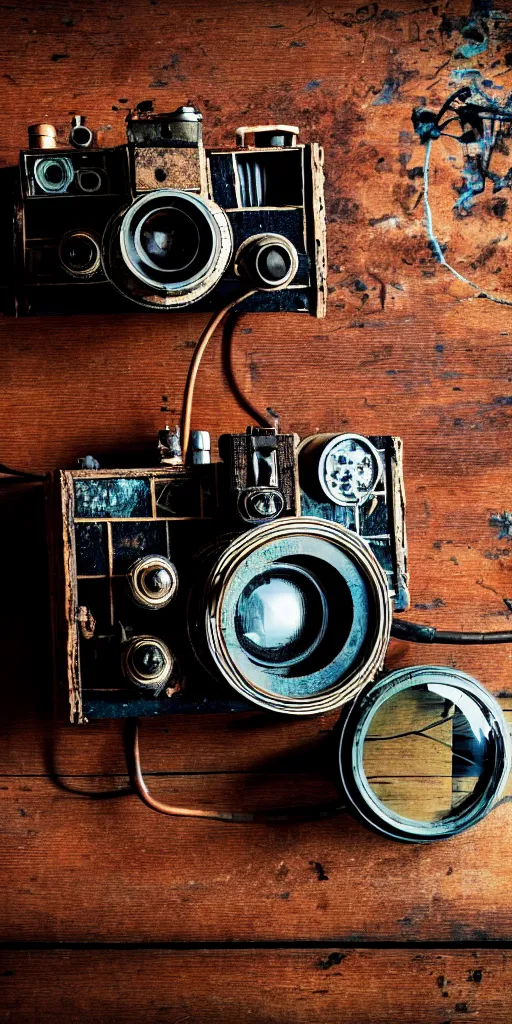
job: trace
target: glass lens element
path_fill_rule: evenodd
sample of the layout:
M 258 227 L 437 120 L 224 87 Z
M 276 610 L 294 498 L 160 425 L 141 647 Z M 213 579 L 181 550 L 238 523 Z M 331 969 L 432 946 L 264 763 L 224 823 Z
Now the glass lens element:
M 156 596 L 162 596 L 166 595 L 174 584 L 174 582 L 168 570 L 164 568 L 159 568 L 146 571 L 144 575 L 144 586 L 148 591 Z
M 167 207 L 156 211 L 148 216 L 141 225 L 140 233 L 141 245 L 150 262 L 163 270 L 175 272 L 187 268 L 197 255 L 200 243 L 200 237 L 198 227 L 191 218 L 184 211 L 171 207 Z
M 327 616 L 327 606 L 321 590 L 313 575 L 298 566 L 289 567 L 276 563 L 269 570 L 253 578 L 240 595 L 236 611 L 236 630 L 240 644 L 254 660 L 261 664 L 289 665 L 306 657 L 317 645 L 325 631 Z
M 360 696 L 344 716 L 339 747 L 341 780 L 349 803 L 363 820 L 379 831 L 394 838 L 415 842 L 425 842 L 458 834 L 484 817 L 502 792 L 510 773 L 511 749 L 509 730 L 499 705 L 478 681 L 455 669 L 432 666 L 420 666 L 397 671 L 380 680 Z
M 488 770 L 490 725 L 476 702 L 453 688 L 419 685 L 392 695 L 377 711 L 372 719 L 364 743 L 363 761 L 365 774 L 375 794 L 389 809 L 407 818 L 430 823 L 445 818 L 472 796 Z
M 69 236 L 62 241 L 60 248 L 60 257 L 65 268 L 77 273 L 84 273 L 92 271 L 99 263 L 99 252 L 97 244 L 95 240 L 83 233 L 77 233 Z
M 163 652 L 157 645 L 148 642 L 136 648 L 134 652 L 132 662 L 134 672 L 142 678 L 146 678 L 158 675 L 164 669 L 165 663 Z

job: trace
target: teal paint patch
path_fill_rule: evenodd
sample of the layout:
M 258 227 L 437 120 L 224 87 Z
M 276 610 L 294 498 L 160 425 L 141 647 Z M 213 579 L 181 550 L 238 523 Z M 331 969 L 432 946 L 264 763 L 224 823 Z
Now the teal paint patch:
M 76 479 L 74 483 L 75 487 L 75 517 L 80 518 L 102 519 L 107 518 L 116 518 L 147 517 L 151 516 L 151 500 L 149 479 L 145 477 L 136 478 L 128 477 L 117 478 Z

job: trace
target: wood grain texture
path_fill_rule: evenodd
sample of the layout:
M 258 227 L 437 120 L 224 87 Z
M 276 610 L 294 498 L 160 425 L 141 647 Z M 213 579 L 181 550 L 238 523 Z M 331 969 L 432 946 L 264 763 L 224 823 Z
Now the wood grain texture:
M 344 813 L 319 821 L 285 824 L 230 825 L 169 818 L 150 812 L 126 789 L 127 777 L 79 779 L 62 777 L 58 788 L 48 780 L 31 778 L 1 779 L 3 835 L 0 854 L 2 915 L 0 941 L 91 942 L 260 942 L 327 941 L 463 942 L 512 941 L 512 888 L 506 851 L 512 820 L 509 800 L 491 813 L 484 823 L 455 839 L 428 846 L 404 845 L 374 836 Z M 323 776 L 306 773 L 302 776 L 220 775 L 153 776 L 148 781 L 156 798 L 174 803 L 239 810 L 307 804 L 335 795 Z
M 245 316 L 236 324 L 232 344 L 233 372 L 242 391 L 257 408 L 278 410 L 283 430 L 399 434 L 404 441 L 413 618 L 443 628 L 502 629 L 512 617 L 512 529 L 498 517 L 512 506 L 510 475 L 512 348 L 510 309 L 484 301 L 435 263 L 426 243 L 421 199 L 423 151 L 411 128 L 413 106 L 439 107 L 453 87 L 454 73 L 474 68 L 496 96 L 510 88 L 512 2 L 503 0 L 488 26 L 488 48 L 470 58 L 461 57 L 462 30 L 470 17 L 470 0 L 390 0 L 361 6 L 353 1 L 133 0 L 22 2 L 0 7 L 1 99 L 0 166 L 11 165 L 35 120 L 53 121 L 64 140 L 72 113 L 85 113 L 103 145 L 122 142 L 127 108 L 148 97 L 162 110 L 190 101 L 203 108 L 205 145 L 229 146 L 239 124 L 277 121 L 300 124 L 303 140 L 318 140 L 325 148 L 329 276 L 327 320 L 285 315 Z M 38 486 L 6 483 L 1 485 L 3 582 L 8 596 L 2 619 L 0 933 L 6 943 L 309 943 L 512 942 L 512 887 L 509 879 L 511 816 L 509 801 L 467 835 L 432 847 L 406 847 L 372 836 L 349 818 L 282 826 L 228 826 L 167 819 L 147 811 L 134 796 L 105 796 L 127 788 L 121 723 L 100 723 L 74 730 L 51 721 L 46 551 L 42 499 Z M 10 1021 L 253 1021 L 259 1024 L 309 1021 L 418 1022 L 474 1019 L 500 1024 L 510 1019 L 510 953 L 497 950 L 326 950 L 20 950 L 2 953 L 0 1015 Z M 105 466 L 146 464 L 154 459 L 156 433 L 166 419 L 177 420 L 190 352 L 206 320 L 199 313 L 162 317 L 139 315 L 0 321 L 0 461 L 38 471 L 75 466 L 77 457 L 92 451 Z M 326 743 L 333 717 L 291 723 L 254 716 L 143 723 L 143 761 L 156 795 L 164 799 L 245 807 L 313 800 L 333 793 Z M 486 193 L 463 224 L 452 213 L 461 170 L 451 143 L 441 144 L 433 162 L 435 213 L 442 241 L 463 272 L 476 262 L 484 287 L 509 288 L 508 192 L 498 207 Z M 390 669 L 428 661 L 454 665 L 476 676 L 511 709 L 511 648 L 425 648 L 392 642 L 387 659 Z M 200 372 L 193 425 L 218 433 L 245 429 L 247 415 L 227 388 L 220 335 L 215 337 Z
M 315 950 L 275 951 L 202 950 L 188 951 L 141 950 L 109 951 L 37 951 L 0 953 L 0 989 L 3 993 L 4 1019 L 16 1024 L 36 1019 L 41 1024 L 58 1024 L 81 1019 L 82 1007 L 89 1006 L 87 1020 L 93 1024 L 134 1024 L 142 1019 L 149 1024 L 234 1024 L 240 1020 L 258 1024 L 376 1024 L 431 1024 L 448 1020 L 477 1021 L 481 1024 L 509 1024 L 511 1004 L 510 988 L 512 968 L 510 951 L 389 951 L 325 948 Z M 212 991 L 210 978 L 217 978 Z

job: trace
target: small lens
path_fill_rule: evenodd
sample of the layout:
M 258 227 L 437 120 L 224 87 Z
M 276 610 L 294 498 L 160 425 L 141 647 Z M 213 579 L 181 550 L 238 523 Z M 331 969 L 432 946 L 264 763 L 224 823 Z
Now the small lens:
M 140 242 L 144 255 L 149 261 L 160 269 L 167 271 L 174 272 L 183 270 L 190 265 L 198 253 L 200 242 L 200 237 L 198 227 L 190 217 L 183 211 L 170 207 L 156 211 L 145 218 L 140 227 Z
M 101 176 L 99 172 L 93 169 L 88 169 L 80 171 L 78 178 L 80 188 L 85 192 L 90 193 L 98 191 L 101 188 L 102 182 Z
M 163 596 L 167 594 L 173 585 L 173 581 L 168 570 L 164 568 L 148 570 L 144 575 L 143 582 L 145 588 L 152 594 L 156 596 Z
M 257 260 L 257 268 L 263 280 L 276 284 L 280 283 L 285 280 L 290 271 L 291 265 L 291 260 L 290 255 L 284 247 L 280 246 L 269 246 L 262 250 Z
M 165 660 L 161 649 L 154 644 L 148 642 L 139 646 L 133 653 L 132 663 L 133 671 L 142 678 L 156 676 L 160 674 L 164 668 L 165 664 Z
M 78 232 L 68 235 L 63 239 L 59 248 L 59 255 L 65 270 L 73 276 L 90 275 L 98 269 L 100 264 L 100 256 L 98 244 L 95 239 L 84 233 Z
M 162 688 L 172 675 L 175 667 L 174 659 L 167 645 L 156 637 L 148 636 L 138 636 L 129 641 L 123 648 L 121 664 L 124 675 L 131 683 L 141 689 L 157 692 Z
M 262 664 L 291 664 L 306 657 L 316 645 L 325 631 L 327 615 L 326 603 L 318 583 L 309 573 L 298 567 L 288 567 L 276 565 L 267 572 L 257 576 L 245 587 L 238 601 L 235 624 L 239 641 L 249 655 Z
M 127 579 L 132 598 L 139 604 L 147 608 L 158 610 L 167 606 L 175 595 L 178 584 L 178 578 L 175 568 L 169 560 L 163 556 L 157 555 L 146 555 L 133 564 L 128 573 Z

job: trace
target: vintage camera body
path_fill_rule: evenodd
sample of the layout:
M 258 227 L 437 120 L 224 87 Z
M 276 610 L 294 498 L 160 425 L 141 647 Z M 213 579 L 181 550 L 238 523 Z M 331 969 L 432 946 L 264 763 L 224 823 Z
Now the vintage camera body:
M 202 115 L 193 107 L 182 107 L 170 114 L 155 114 L 143 103 L 127 119 L 127 145 L 110 148 L 94 147 L 92 133 L 80 117 L 74 118 L 68 148 L 57 148 L 55 128 L 42 123 L 29 128 L 30 148 L 22 151 L 14 189 L 14 251 L 12 264 L 5 269 L 5 310 L 18 315 L 50 313 L 80 313 L 148 310 L 217 309 L 254 288 L 255 293 L 244 301 L 242 310 L 308 312 L 319 317 L 325 316 L 326 260 L 322 151 L 318 144 L 297 144 L 298 128 L 291 126 L 261 126 L 237 129 L 237 150 L 204 150 L 201 131 Z M 9 189 L 4 202 L 11 203 Z M 246 144 L 254 136 L 254 147 Z
M 344 434 L 315 436 L 300 442 L 296 435 L 249 427 L 245 435 L 223 435 L 219 440 L 220 462 L 209 462 L 209 435 L 193 432 L 191 464 L 183 465 L 169 443 L 168 431 L 160 432 L 164 463 L 158 468 L 134 470 L 81 469 L 54 473 L 48 488 L 48 499 L 57 704 L 60 712 L 77 724 L 96 718 L 141 716 L 173 712 L 241 711 L 257 706 L 286 713 L 311 714 L 337 707 L 358 692 L 381 669 L 389 638 L 392 607 L 402 610 L 408 602 L 401 439 Z

